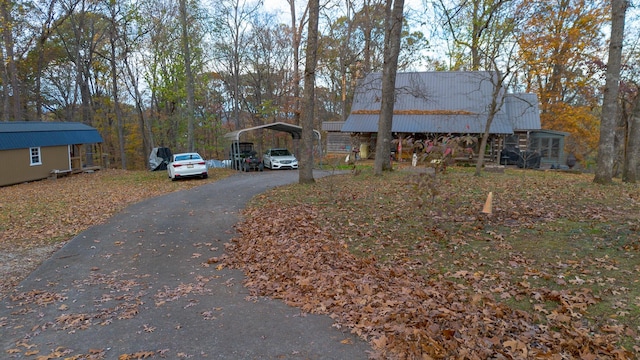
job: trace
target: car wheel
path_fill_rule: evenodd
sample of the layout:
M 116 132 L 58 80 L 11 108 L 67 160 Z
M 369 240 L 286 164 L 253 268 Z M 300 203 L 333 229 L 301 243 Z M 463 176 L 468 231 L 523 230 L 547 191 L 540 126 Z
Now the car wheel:
M 203 174 L 202 177 L 202 179 L 207 179 L 208 178 L 208 174 Z

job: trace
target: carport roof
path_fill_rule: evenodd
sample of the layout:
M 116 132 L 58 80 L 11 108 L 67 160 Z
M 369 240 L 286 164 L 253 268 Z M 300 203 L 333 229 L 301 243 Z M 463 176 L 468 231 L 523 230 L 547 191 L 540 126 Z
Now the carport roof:
M 276 122 L 274 123 L 268 124 L 237 130 L 227 133 L 224 137 L 231 140 L 238 141 L 242 133 L 260 129 L 268 129 L 276 131 L 280 131 L 290 133 L 294 139 L 301 139 L 302 127 L 296 125 L 280 122 Z M 321 137 L 320 133 L 316 130 L 313 130 L 316 139 L 320 139 Z

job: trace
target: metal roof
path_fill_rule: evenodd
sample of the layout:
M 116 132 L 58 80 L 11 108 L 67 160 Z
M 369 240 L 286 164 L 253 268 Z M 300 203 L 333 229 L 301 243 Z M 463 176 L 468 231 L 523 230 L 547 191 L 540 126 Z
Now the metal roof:
M 392 132 L 417 133 L 483 133 L 489 107 L 491 103 L 495 80 L 495 75 L 490 72 L 471 72 L 455 71 L 453 72 L 414 72 L 398 73 L 396 77 L 396 95 L 392 128 Z M 377 127 L 381 98 L 381 73 L 371 73 L 361 80 L 355 94 L 351 112 L 341 132 L 377 132 Z M 505 108 L 510 104 L 520 104 L 523 111 L 526 107 L 519 101 L 520 97 L 512 98 L 509 103 L 503 89 L 500 89 L 498 102 L 505 96 L 505 104 L 495 116 L 490 129 L 492 134 L 513 134 L 514 126 L 510 114 Z M 531 107 L 525 112 L 527 116 L 537 115 L 539 129 L 539 116 L 537 112 L 537 98 L 534 103 L 531 97 L 536 94 L 527 94 L 521 98 L 536 104 L 535 110 Z M 534 118 L 519 122 L 534 126 Z
M 424 115 L 393 115 L 392 132 L 403 133 L 446 133 L 479 134 L 484 132 L 486 116 L 476 115 L 429 115 L 427 121 Z M 378 125 L 379 115 L 357 115 L 351 114 L 349 119 L 342 128 L 341 132 L 378 132 Z M 499 114 L 493 121 L 490 128 L 490 133 L 495 134 L 512 134 L 513 132 L 505 116 Z
M 339 132 L 344 124 L 346 122 L 342 121 L 326 121 L 322 122 L 322 130 L 325 131 Z
M 103 143 L 103 139 L 95 128 L 89 126 L 78 122 L 47 122 L 25 121 L 14 121 L 10 122 L 0 122 L 0 150 L 5 150 L 35 147 L 42 147 L 79 144 Z
M 536 130 L 541 129 L 540 114 L 537 95 L 530 93 L 519 93 L 515 94 L 507 94 L 505 97 L 505 107 L 509 118 L 512 124 L 514 130 Z
M 268 129 L 276 131 L 288 132 L 292 135 L 293 139 L 301 139 L 302 127 L 296 125 L 280 122 L 274 122 L 276 123 L 267 124 L 254 127 L 237 130 L 228 133 L 224 135 L 225 138 L 232 140 L 239 141 L 240 136 L 242 133 L 260 129 Z M 317 130 L 313 130 L 316 139 L 321 139 L 321 135 Z

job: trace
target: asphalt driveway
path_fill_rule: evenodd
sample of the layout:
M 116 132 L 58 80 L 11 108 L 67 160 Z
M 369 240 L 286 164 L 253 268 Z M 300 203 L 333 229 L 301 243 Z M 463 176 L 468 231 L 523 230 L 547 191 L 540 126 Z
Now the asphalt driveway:
M 298 171 L 267 171 L 238 174 L 217 182 L 147 200 L 127 208 L 104 224 L 89 229 L 75 237 L 23 281 L 16 292 L 2 300 L 0 311 L 0 358 L 49 359 L 134 359 L 138 358 L 197 359 L 367 359 L 370 346 L 344 330 L 337 329 L 329 317 L 305 314 L 276 300 L 251 296 L 242 285 L 243 277 L 241 271 L 218 268 L 216 263 L 206 260 L 223 255 L 224 244 L 234 237 L 234 225 L 239 221 L 239 212 L 252 197 L 270 188 L 298 181 Z M 316 178 L 329 173 L 315 173 Z

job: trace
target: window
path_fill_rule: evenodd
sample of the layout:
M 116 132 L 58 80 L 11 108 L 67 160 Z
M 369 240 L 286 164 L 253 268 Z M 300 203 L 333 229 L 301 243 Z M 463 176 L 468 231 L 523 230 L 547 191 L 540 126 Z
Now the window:
M 33 147 L 31 148 L 30 149 L 30 164 L 31 166 L 36 165 L 40 165 L 42 164 L 41 159 L 40 147 Z
M 559 149 L 560 147 L 560 139 L 556 138 L 551 138 L 550 141 L 551 141 L 550 152 L 550 157 L 553 159 L 558 159 L 560 155 Z
M 537 137 L 531 139 L 530 145 L 530 149 L 539 153 L 543 159 L 554 161 L 558 161 L 560 156 L 560 147 L 561 143 L 559 138 L 555 137 Z

